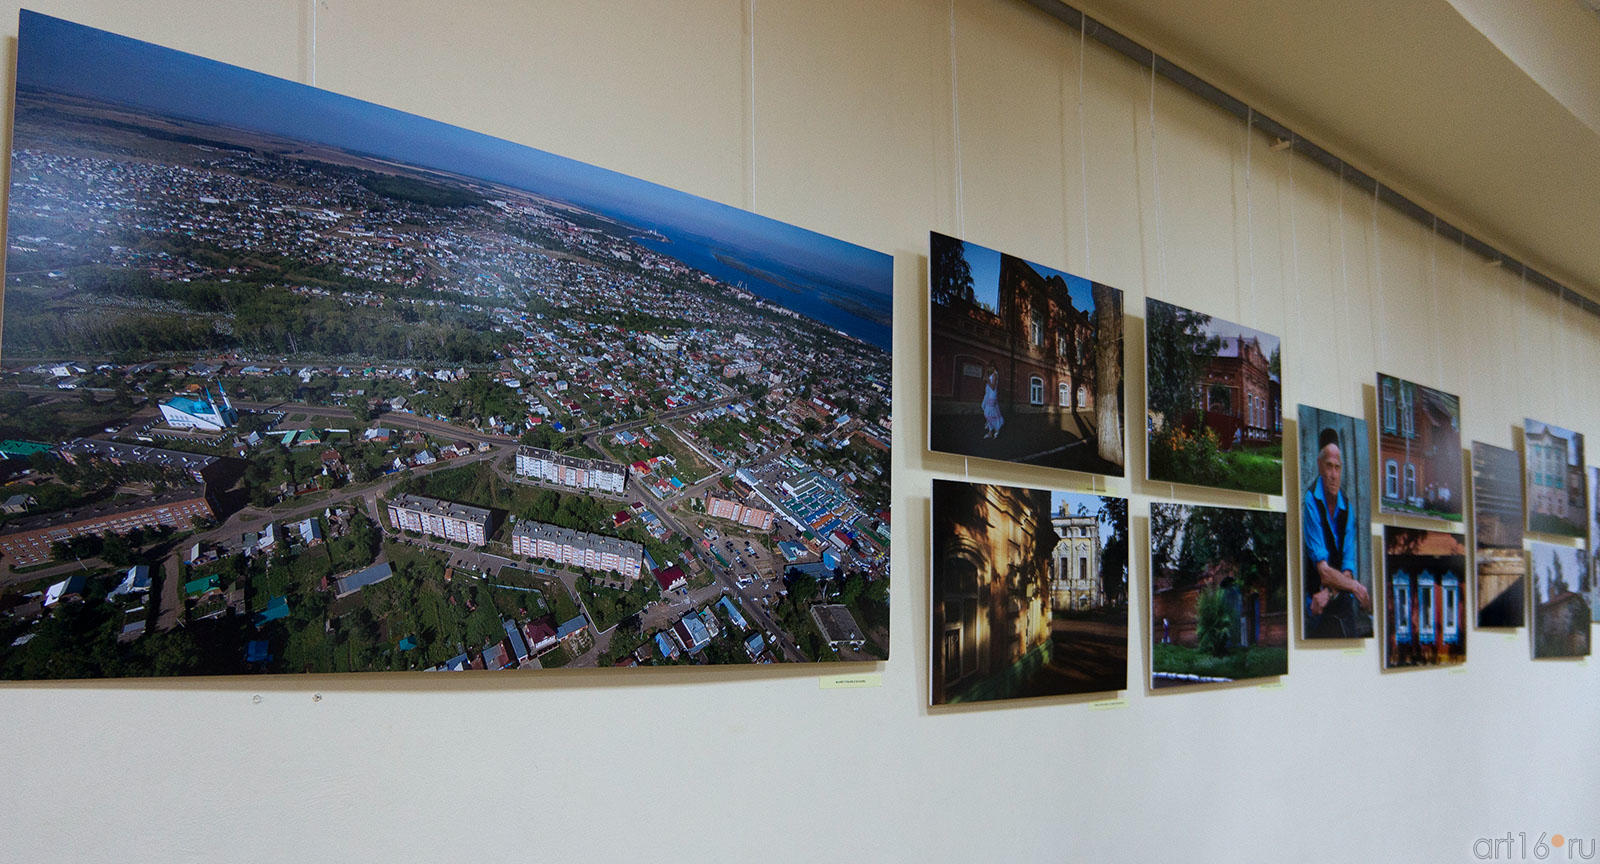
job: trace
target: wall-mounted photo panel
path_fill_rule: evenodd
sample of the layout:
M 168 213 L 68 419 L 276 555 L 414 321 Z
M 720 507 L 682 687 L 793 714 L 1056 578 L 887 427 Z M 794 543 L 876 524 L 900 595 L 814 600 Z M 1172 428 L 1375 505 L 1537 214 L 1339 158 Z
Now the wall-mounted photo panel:
M 1590 571 L 1587 598 L 1593 620 L 1600 621 L 1600 550 L 1600 519 L 1600 466 L 1589 466 L 1587 470 L 1587 480 L 1588 546 Z
M 1590 638 L 1592 616 L 1589 598 L 1592 589 L 1588 555 L 1582 548 L 1535 541 L 1530 544 L 1530 573 L 1533 589 L 1533 655 L 1535 659 L 1586 656 L 1591 653 Z
M 1466 563 L 1464 535 L 1448 532 L 1384 526 L 1386 610 L 1385 666 L 1391 668 L 1460 664 L 1466 660 Z
M 1524 440 L 1527 531 L 1532 532 L 1585 539 L 1588 531 L 1583 434 L 1531 419 L 1524 419 Z
M 1120 290 L 934 231 L 930 236 L 930 450 L 1114 476 L 1124 475 L 1123 300 Z
M 1281 346 L 1278 337 L 1159 300 L 1146 299 L 1148 480 L 1279 495 L 1283 493 Z
M 1473 498 L 1477 612 L 1477 627 L 1519 627 L 1525 625 L 1526 561 L 1523 545 L 1523 490 L 1520 459 L 1515 451 L 1472 441 Z
M 1464 484 L 1460 430 L 1460 399 L 1456 396 L 1381 373 L 1377 375 L 1377 403 L 1379 415 L 1379 449 L 1377 469 L 1380 513 L 1426 517 L 1456 522 L 1463 522 Z
M 932 486 L 931 625 L 931 705 L 1114 691 L 1127 685 L 1128 605 L 1128 518 L 1125 498 L 935 479 Z
M 1374 636 L 1371 514 L 1372 508 L 1369 444 L 1366 421 L 1300 404 L 1298 408 L 1301 533 L 1301 601 L 1304 638 L 1365 638 Z
M 1157 688 L 1275 676 L 1288 672 L 1286 515 L 1278 512 L 1155 502 L 1151 504 L 1150 533 L 1152 687 Z
M 0 392 L 0 439 L 31 451 L 39 487 L 0 515 L 0 678 L 680 665 L 884 658 L 888 643 L 891 256 L 680 192 L 439 122 L 26 11 L 18 43 L 2 348 L 27 387 Z

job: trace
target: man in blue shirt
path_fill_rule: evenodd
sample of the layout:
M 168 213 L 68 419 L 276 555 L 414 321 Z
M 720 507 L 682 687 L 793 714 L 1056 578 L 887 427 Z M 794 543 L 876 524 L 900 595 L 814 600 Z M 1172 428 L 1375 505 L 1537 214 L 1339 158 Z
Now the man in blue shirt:
M 1318 475 L 1303 495 L 1302 530 L 1304 561 L 1302 581 L 1305 595 L 1305 638 L 1346 638 L 1359 636 L 1358 617 L 1362 610 L 1371 612 L 1371 600 L 1368 590 L 1355 576 L 1359 569 L 1355 518 L 1342 491 L 1342 456 L 1337 433 L 1329 427 L 1318 433 Z

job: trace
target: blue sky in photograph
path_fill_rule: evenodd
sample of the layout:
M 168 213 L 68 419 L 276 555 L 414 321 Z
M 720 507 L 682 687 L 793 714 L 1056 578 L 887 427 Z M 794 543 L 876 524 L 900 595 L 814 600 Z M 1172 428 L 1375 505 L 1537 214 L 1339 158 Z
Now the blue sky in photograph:
M 1091 494 L 1066 492 L 1051 490 L 1051 511 L 1052 515 L 1062 512 L 1064 506 L 1067 515 L 1078 515 L 1081 507 L 1085 515 L 1097 515 L 1104 503 L 1104 497 Z M 1102 547 L 1108 542 L 1113 532 L 1111 526 L 1104 522 L 1097 522 L 1100 543 Z
M 886 313 L 891 309 L 892 258 L 882 253 L 615 172 L 450 125 L 252 71 L 24 10 L 19 23 L 17 84 L 121 104 L 151 113 L 283 136 L 508 185 L 595 210 L 633 224 L 662 228 L 750 253 L 752 263 L 778 263 L 827 283 L 856 289 L 849 296 Z
M 979 304 L 994 312 L 998 312 L 999 275 L 1001 252 L 971 242 L 961 241 L 973 280 L 975 298 Z M 1093 309 L 1092 286 L 1088 280 L 1029 261 L 1027 263 L 1043 277 L 1058 276 L 1064 280 L 1075 308 L 1087 311 Z
M 1562 578 L 1568 591 L 1577 591 L 1579 584 L 1579 578 L 1585 563 L 1583 550 L 1577 547 L 1565 546 L 1537 541 L 1533 541 L 1530 547 L 1533 583 L 1537 604 L 1550 601 L 1548 581 L 1553 572 L 1555 559 L 1560 559 Z
M 1531 435 L 1543 434 L 1547 432 L 1567 442 L 1568 455 L 1567 460 L 1569 465 L 1577 466 L 1582 464 L 1582 454 L 1580 450 L 1582 436 L 1574 431 L 1558 427 L 1529 418 L 1525 418 L 1524 430 L 1526 434 Z
M 1264 354 L 1270 359 L 1273 352 L 1279 348 L 1280 342 L 1279 337 L 1251 328 L 1218 318 L 1212 317 L 1210 323 L 1203 328 L 1208 334 L 1221 337 L 1242 337 L 1259 339 Z

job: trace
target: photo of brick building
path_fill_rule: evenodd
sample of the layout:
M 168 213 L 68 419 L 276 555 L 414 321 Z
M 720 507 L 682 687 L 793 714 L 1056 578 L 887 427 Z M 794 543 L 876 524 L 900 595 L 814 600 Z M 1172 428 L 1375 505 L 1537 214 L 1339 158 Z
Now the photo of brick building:
M 1463 521 L 1464 476 L 1460 430 L 1460 402 L 1457 396 L 1380 373 L 1376 378 L 1379 419 L 1379 448 L 1378 471 L 1380 513 L 1424 516 L 1456 522 Z
M 1119 476 L 1123 476 L 1122 327 L 1121 291 L 981 246 L 935 233 L 931 236 L 930 351 L 930 450 Z

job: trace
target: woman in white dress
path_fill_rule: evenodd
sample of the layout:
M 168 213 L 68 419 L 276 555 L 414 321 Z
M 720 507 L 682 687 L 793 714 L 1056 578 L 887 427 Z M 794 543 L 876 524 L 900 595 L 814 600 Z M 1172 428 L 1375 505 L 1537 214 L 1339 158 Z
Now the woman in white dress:
M 985 421 L 985 438 L 997 438 L 1004 421 L 999 409 L 997 387 L 997 372 L 991 371 L 986 383 L 982 405 Z

